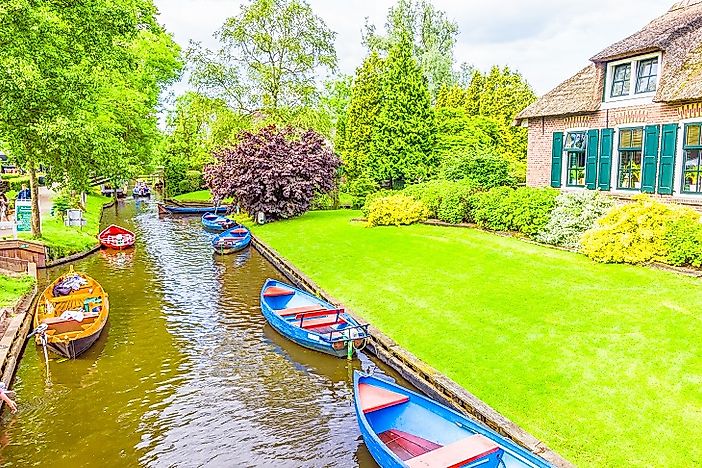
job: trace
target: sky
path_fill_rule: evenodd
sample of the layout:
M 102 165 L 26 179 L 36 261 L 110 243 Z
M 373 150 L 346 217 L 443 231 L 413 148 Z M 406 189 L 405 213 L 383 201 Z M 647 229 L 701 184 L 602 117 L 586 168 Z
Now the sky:
M 508 66 L 519 71 L 533 87 L 538 95 L 544 94 L 588 64 L 588 59 L 609 45 L 637 31 L 650 21 L 666 12 L 675 0 L 591 0 L 587 2 L 567 0 L 433 0 L 433 4 L 459 25 L 460 32 L 454 54 L 457 64 L 466 62 L 486 71 L 493 65 Z M 315 13 L 323 19 L 329 28 L 337 33 L 336 44 L 339 72 L 352 75 L 367 53 L 361 42 L 361 33 L 366 18 L 381 29 L 385 22 L 388 9 L 396 0 L 308 0 Z M 241 0 L 154 0 L 160 12 L 159 20 L 184 49 L 192 39 L 212 49 L 218 48 L 213 33 L 220 28 L 226 18 L 237 14 L 242 3 L 249 3 Z M 188 88 L 187 79 L 173 87 L 174 94 L 179 94 Z

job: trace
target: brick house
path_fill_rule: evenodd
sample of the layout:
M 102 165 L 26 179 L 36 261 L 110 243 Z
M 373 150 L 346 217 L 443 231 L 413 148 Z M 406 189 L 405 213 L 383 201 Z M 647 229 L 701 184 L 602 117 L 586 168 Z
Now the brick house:
M 516 118 L 515 124 L 528 127 L 527 186 L 550 186 L 577 190 L 598 189 L 625 196 L 640 192 L 653 193 L 683 201 L 702 201 L 702 0 L 686 0 L 674 4 L 667 13 L 651 22 L 640 31 L 593 56 L 589 65 L 526 108 Z

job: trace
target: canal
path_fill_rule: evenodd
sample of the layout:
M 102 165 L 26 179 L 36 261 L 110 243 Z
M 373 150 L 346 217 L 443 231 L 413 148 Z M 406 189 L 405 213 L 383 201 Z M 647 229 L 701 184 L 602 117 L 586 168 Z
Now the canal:
M 47 369 L 40 349 L 31 342 L 25 350 L 14 385 L 21 411 L 15 415 L 4 412 L 0 434 L 0 465 L 16 467 L 37 466 L 67 467 L 280 466 L 331 467 L 376 466 L 363 444 L 354 416 L 351 382 L 353 370 L 369 364 L 367 356 L 350 362 L 303 349 L 279 336 L 264 320 L 259 309 L 259 290 L 266 277 L 283 279 L 274 267 L 252 249 L 238 256 L 214 257 L 209 246 L 210 235 L 202 230 L 198 218 L 157 219 L 153 205 L 129 200 L 105 212 L 106 223 L 114 220 L 137 233 L 138 243 L 133 252 L 100 252 L 75 263 L 73 267 L 97 279 L 110 295 L 110 320 L 99 341 L 85 354 L 73 362 L 52 355 Z M 67 270 L 68 265 L 47 271 L 43 283 Z

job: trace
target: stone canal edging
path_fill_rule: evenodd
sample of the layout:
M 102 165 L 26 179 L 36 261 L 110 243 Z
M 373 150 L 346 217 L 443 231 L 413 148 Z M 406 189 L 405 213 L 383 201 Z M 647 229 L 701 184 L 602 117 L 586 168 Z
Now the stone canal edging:
M 6 384 L 7 388 L 11 388 L 11 384 L 29 332 L 31 328 L 33 319 L 32 306 L 34 300 L 38 293 L 38 286 L 35 284 L 32 289 L 26 294 L 8 311 L 4 313 L 0 320 L 6 327 L 0 340 L 0 370 L 1 376 L 0 380 Z M 2 411 L 4 403 L 0 401 L 0 411 Z
M 368 348 L 376 357 L 395 370 L 422 392 L 439 401 L 455 408 L 488 426 L 492 429 L 559 467 L 570 467 L 574 466 L 539 440 L 525 431 L 465 389 L 432 367 L 424 363 L 371 325 L 370 330 L 372 336 Z M 275 250 L 259 240 L 256 236 L 252 236 L 252 244 L 260 254 L 274 265 L 289 281 L 342 308 L 343 304 L 324 291 L 313 281 L 284 258 Z M 355 316 L 348 308 L 344 307 L 350 313 Z

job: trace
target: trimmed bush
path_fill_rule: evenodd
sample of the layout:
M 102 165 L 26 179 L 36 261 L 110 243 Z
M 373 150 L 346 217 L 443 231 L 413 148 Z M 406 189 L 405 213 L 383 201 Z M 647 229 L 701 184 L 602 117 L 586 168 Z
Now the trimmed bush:
M 577 191 L 579 192 L 562 193 L 556 197 L 555 205 L 548 222 L 536 238 L 540 242 L 572 248 L 577 248 L 584 233 L 593 227 L 596 221 L 607 213 L 615 204 L 612 198 L 598 191 Z
M 470 180 L 467 179 L 455 182 L 443 180 L 436 180 L 409 186 L 402 191 L 402 193 L 422 202 L 427 209 L 429 217 L 438 219 L 445 222 L 454 223 L 459 223 L 469 218 L 470 202 L 470 196 L 478 191 L 478 186 Z
M 375 200 L 395 194 L 398 194 L 399 192 L 386 189 L 381 190 L 365 195 L 365 202 L 361 209 L 364 217 L 367 218 L 369 214 L 371 205 Z
M 464 179 L 468 179 L 478 186 L 485 190 L 495 187 L 502 186 L 512 186 L 516 183 L 514 179 L 510 174 L 510 164 L 508 160 L 496 154 L 489 152 L 481 152 L 477 154 L 465 153 L 445 158 L 442 164 L 441 173 L 444 178 L 455 181 Z
M 486 192 L 475 194 L 470 198 L 472 220 L 481 227 L 497 231 L 516 231 L 533 237 L 544 229 L 549 220 L 552 211 L 555 205 L 555 200 L 558 195 L 558 191 L 550 188 L 541 188 L 523 187 L 515 190 L 508 187 L 497 187 Z
M 20 191 L 23 184 L 27 186 L 28 187 L 30 186 L 29 177 L 28 175 L 23 175 L 25 176 L 21 176 L 13 178 L 8 181 L 10 185 L 10 190 L 15 191 Z
M 370 226 L 396 225 L 406 225 L 425 220 L 427 219 L 427 211 L 422 203 L 408 196 L 401 194 L 395 194 L 372 200 L 368 206 L 368 213 L 367 218 Z
M 630 263 L 635 264 L 653 261 L 667 261 L 670 250 L 665 236 L 676 222 L 698 222 L 700 215 L 692 209 L 655 201 L 645 195 L 638 195 L 634 202 L 615 207 L 596 223 L 595 227 L 584 233 L 581 242 L 582 252 L 595 261 L 610 263 Z
M 352 209 L 361 209 L 365 205 L 367 196 L 378 191 L 378 185 L 371 179 L 366 177 L 362 177 L 349 182 L 347 186 L 347 191 L 352 198 Z
M 334 199 L 328 194 L 317 194 L 311 203 L 310 210 L 329 210 L 334 209 Z
M 669 225 L 665 235 L 665 243 L 668 250 L 666 261 L 671 265 L 680 266 L 688 265 L 698 268 L 702 266 L 702 224 L 697 220 L 693 220 L 688 217 L 671 222 Z

